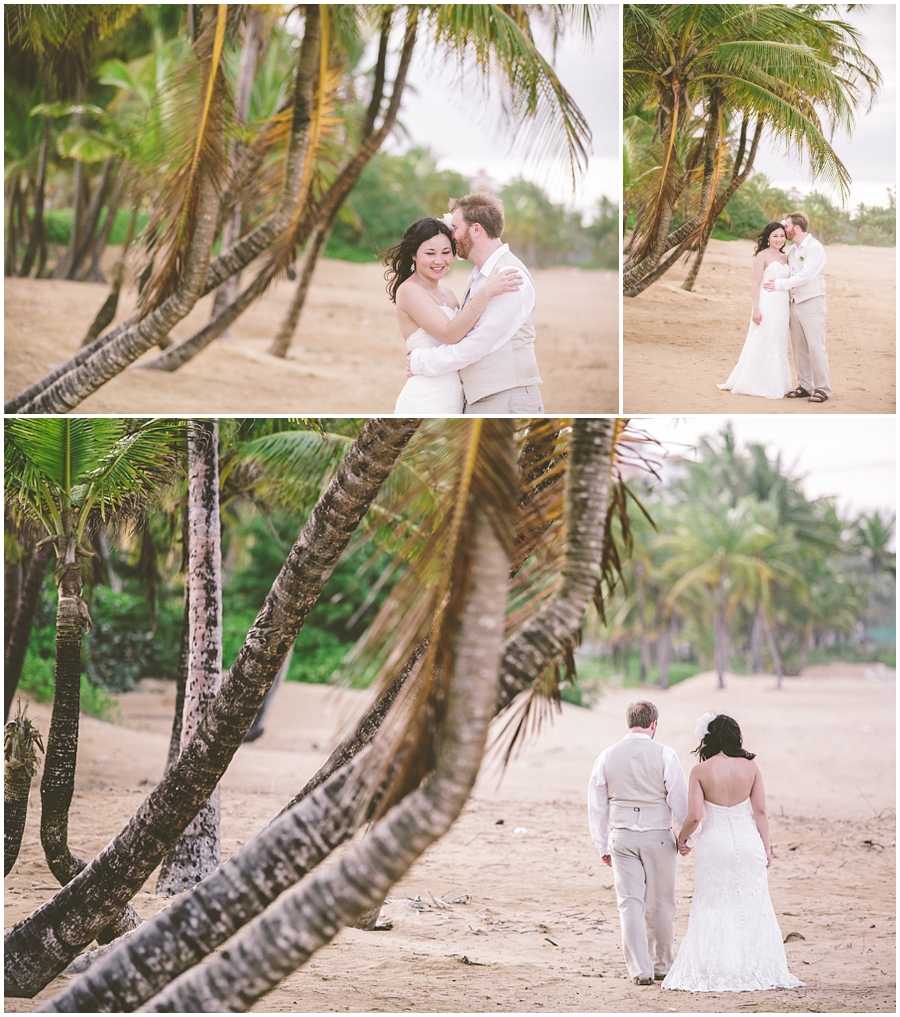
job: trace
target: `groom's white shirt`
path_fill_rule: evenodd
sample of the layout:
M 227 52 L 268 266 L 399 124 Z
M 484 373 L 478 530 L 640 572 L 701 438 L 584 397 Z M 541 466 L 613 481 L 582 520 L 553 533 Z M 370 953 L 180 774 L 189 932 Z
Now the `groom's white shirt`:
M 473 329 L 457 344 L 441 343 L 437 348 L 413 349 L 410 359 L 410 369 L 413 375 L 437 376 L 460 370 L 479 361 L 498 350 L 511 340 L 534 310 L 536 296 L 533 281 L 523 272 L 524 283 L 518 290 L 501 294 L 492 298 Z M 471 296 L 491 273 L 502 256 L 509 251 L 509 245 L 503 244 L 478 268 L 474 268 L 469 278 L 467 293 Z
M 791 269 L 791 277 L 775 279 L 774 284 L 776 290 L 788 290 L 806 285 L 816 279 L 824 270 L 826 259 L 825 251 L 823 245 L 810 234 L 807 234 L 801 244 L 793 246 L 788 255 L 788 262 Z
M 608 750 L 604 750 L 597 759 L 590 778 L 588 797 L 589 824 L 593 841 L 602 855 L 611 854 L 608 844 L 610 803 L 606 774 L 606 758 Z M 683 768 L 674 749 L 662 744 L 664 766 L 663 779 L 666 790 L 666 802 L 674 816 L 679 829 L 683 826 L 687 815 L 688 801 L 688 787 Z M 633 824 L 626 828 L 634 830 L 671 829 L 671 820 L 667 826 L 642 826 Z M 629 732 L 624 739 L 651 738 L 643 733 Z

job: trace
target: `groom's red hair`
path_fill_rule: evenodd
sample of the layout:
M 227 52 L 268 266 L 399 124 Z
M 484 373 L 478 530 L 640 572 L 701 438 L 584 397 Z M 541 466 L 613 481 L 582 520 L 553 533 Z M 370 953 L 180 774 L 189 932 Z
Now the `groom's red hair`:
M 465 220 L 469 225 L 480 223 L 490 239 L 496 239 L 502 236 L 505 222 L 502 202 L 496 195 L 486 192 L 476 192 L 451 201 L 451 212 L 461 208 Z

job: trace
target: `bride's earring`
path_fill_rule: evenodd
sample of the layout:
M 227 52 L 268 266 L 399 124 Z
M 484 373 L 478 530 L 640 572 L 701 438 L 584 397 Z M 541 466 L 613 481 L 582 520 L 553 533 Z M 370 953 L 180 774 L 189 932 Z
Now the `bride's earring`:
M 415 259 L 412 259 L 412 272 L 416 272 L 416 263 Z

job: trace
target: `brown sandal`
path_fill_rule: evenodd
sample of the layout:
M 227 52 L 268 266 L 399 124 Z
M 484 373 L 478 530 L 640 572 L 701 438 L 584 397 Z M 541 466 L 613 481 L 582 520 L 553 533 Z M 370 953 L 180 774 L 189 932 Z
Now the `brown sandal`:
M 786 393 L 786 398 L 799 398 L 808 397 L 812 394 L 800 386 L 797 387 L 797 388 Z
M 828 398 L 824 391 L 816 388 L 808 400 L 810 403 L 824 403 Z

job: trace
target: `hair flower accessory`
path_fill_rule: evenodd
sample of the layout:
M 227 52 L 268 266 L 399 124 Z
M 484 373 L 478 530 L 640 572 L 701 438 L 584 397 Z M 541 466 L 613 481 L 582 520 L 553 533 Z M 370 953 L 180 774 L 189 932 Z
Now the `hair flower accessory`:
M 697 721 L 694 731 L 694 735 L 698 742 L 702 740 L 708 732 L 709 725 L 715 718 L 718 714 L 707 712 L 702 715 Z
M 448 228 L 452 229 L 452 212 L 447 212 L 440 216 L 436 217 Z

